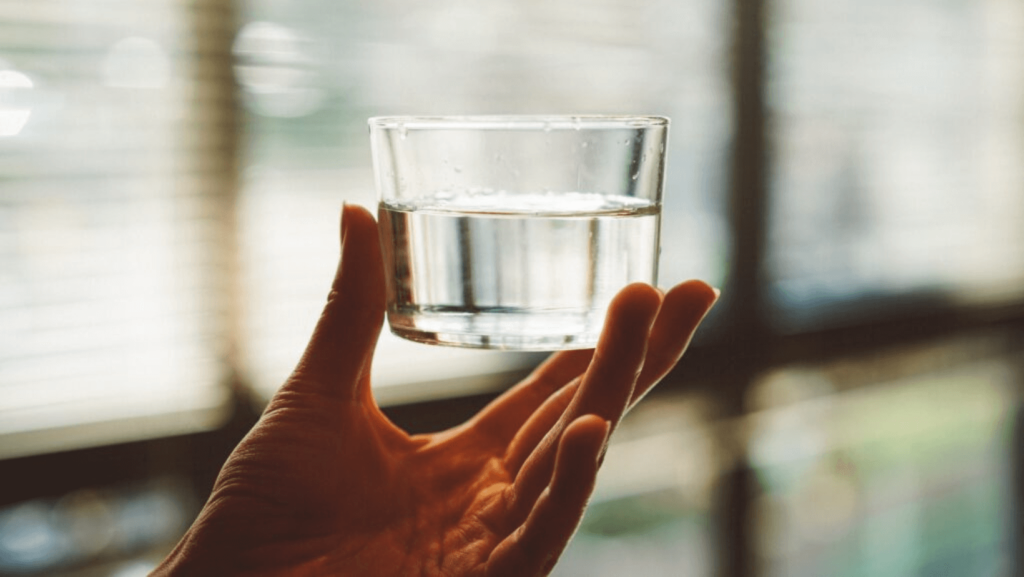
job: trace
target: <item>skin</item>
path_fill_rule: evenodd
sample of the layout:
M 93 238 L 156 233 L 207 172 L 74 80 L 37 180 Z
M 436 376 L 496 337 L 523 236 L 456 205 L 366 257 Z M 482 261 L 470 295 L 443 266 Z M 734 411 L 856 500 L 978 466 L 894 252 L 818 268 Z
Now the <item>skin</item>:
M 154 575 L 423 576 L 519 577 L 548 574 L 576 529 L 587 505 L 610 433 L 626 411 L 670 371 L 682 355 L 698 325 L 717 298 L 717 291 L 697 280 L 683 283 L 664 293 L 646 284 L 632 284 L 614 298 L 596 350 L 557 352 L 526 378 L 461 426 L 434 434 L 410 435 L 393 425 L 381 412 L 370 393 L 370 365 L 385 313 L 385 283 L 376 221 L 364 208 L 345 206 L 342 219 L 342 258 L 325 308 L 298 367 L 269 404 L 261 418 L 228 459 L 200 516 Z

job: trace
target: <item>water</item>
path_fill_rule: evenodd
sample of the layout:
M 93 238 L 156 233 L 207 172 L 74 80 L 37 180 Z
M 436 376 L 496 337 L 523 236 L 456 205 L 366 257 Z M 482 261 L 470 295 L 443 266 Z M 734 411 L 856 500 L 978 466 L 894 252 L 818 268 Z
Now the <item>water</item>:
M 609 301 L 619 289 L 634 281 L 656 282 L 660 215 L 660 206 L 637 198 L 582 193 L 520 194 L 478 192 L 440 194 L 408 203 L 380 205 L 379 216 L 384 237 L 385 259 L 389 280 L 388 317 L 393 333 L 415 341 L 469 347 L 521 350 L 546 350 L 591 347 L 596 343 Z

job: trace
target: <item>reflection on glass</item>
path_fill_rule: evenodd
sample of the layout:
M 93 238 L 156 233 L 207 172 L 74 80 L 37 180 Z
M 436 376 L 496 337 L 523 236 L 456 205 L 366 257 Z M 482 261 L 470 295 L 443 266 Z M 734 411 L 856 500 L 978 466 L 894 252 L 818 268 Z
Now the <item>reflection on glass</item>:
M 760 493 L 755 501 L 755 537 L 761 574 L 791 577 L 830 575 L 859 576 L 969 575 L 978 577 L 1004 575 L 1010 558 L 1008 529 L 1012 527 L 1009 431 L 1006 426 L 1014 405 L 1016 380 L 1011 355 L 997 341 L 957 341 L 873 358 L 810 368 L 780 370 L 766 377 L 751 394 L 749 459 L 759 479 Z
M 1024 284 L 1024 169 L 1024 107 L 1024 6 L 1012 0 L 933 2 L 925 1 L 785 0 L 774 3 L 769 36 L 768 96 L 773 131 L 768 280 L 778 323 L 785 328 L 841 319 L 847 302 L 865 304 L 888 297 L 913 295 L 983 301 L 1020 295 Z

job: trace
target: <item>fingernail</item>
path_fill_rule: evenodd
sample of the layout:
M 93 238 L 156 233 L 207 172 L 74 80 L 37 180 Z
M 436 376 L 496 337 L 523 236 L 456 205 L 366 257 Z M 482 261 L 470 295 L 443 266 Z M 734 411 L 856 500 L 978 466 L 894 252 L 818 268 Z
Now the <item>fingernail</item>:
M 720 289 L 716 287 L 712 287 L 712 289 L 715 295 L 716 301 L 721 295 L 721 291 Z

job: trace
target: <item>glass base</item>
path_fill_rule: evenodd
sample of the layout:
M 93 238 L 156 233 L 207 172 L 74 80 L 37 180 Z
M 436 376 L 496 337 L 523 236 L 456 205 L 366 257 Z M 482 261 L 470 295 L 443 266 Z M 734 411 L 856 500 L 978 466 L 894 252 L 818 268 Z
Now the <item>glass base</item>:
M 419 310 L 412 313 L 389 313 L 388 318 L 392 333 L 400 337 L 420 343 L 468 348 L 505 350 L 512 351 L 549 351 L 592 348 L 596 346 L 604 318 L 604 313 L 578 313 L 523 311 L 516 310 L 496 312 L 480 311 L 429 311 Z

